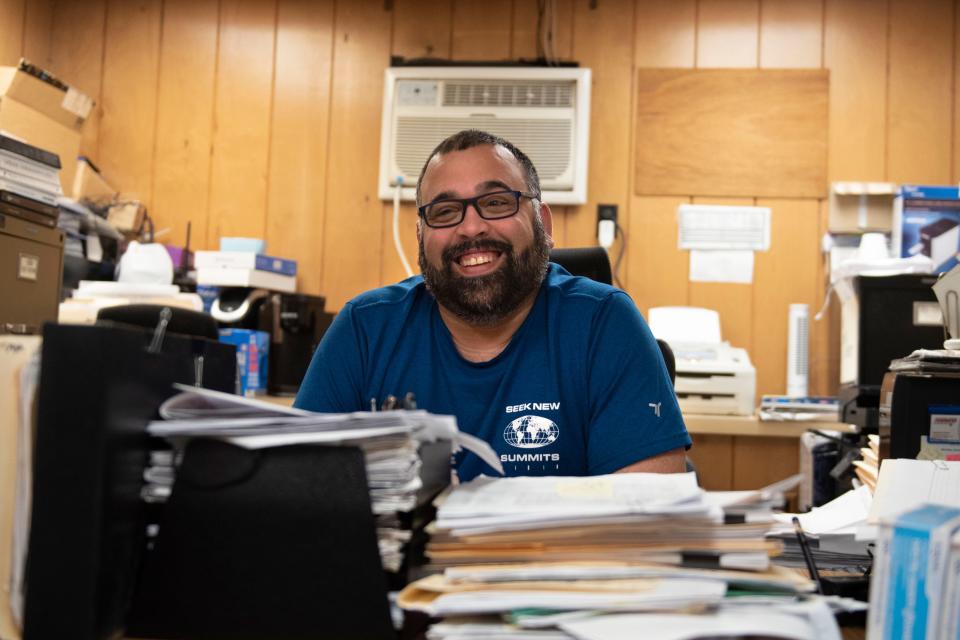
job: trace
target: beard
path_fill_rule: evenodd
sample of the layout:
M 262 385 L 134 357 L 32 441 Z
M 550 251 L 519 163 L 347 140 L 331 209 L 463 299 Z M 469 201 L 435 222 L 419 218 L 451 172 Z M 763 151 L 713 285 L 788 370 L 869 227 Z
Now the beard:
M 419 241 L 419 265 L 427 288 L 441 305 L 468 323 L 480 326 L 488 326 L 496 323 L 508 316 L 539 288 L 547 272 L 550 246 L 540 216 L 535 216 L 534 221 L 534 235 L 531 245 L 518 255 L 511 243 L 493 239 L 470 240 L 444 250 L 441 256 L 441 265 L 437 267 L 429 263 L 425 255 L 422 234 Z M 456 275 L 453 270 L 454 258 L 467 250 L 489 250 L 499 252 L 505 257 L 504 265 L 495 272 L 475 277 L 464 277 Z

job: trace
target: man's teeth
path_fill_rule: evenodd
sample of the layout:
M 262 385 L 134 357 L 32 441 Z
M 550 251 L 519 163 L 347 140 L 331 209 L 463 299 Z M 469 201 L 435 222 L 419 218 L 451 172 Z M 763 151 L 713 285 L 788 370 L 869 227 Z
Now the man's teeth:
M 461 263 L 464 266 L 474 266 L 487 263 L 493 260 L 492 256 L 488 255 L 473 255 L 462 258 Z

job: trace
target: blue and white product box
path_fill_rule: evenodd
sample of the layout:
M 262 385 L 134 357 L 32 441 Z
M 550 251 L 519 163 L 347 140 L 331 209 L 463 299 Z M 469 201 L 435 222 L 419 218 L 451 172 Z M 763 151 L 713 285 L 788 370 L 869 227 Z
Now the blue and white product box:
M 948 565 L 944 599 L 945 605 L 944 609 L 945 615 L 942 621 L 942 627 L 943 631 L 939 637 L 951 640 L 960 640 L 960 533 L 956 533 L 952 541 Z
M 196 269 L 236 268 L 243 269 L 250 269 L 270 272 L 293 276 L 297 275 L 297 262 L 294 260 L 243 251 L 197 251 L 194 255 L 194 265 Z
M 905 258 L 922 254 L 932 259 L 934 272 L 945 272 L 957 265 L 960 252 L 960 189 L 955 186 L 931 186 L 903 185 L 894 201 L 893 248 L 896 256 Z
M 951 565 L 952 540 L 960 531 L 960 509 L 941 505 L 927 504 L 899 515 L 892 523 L 882 523 L 876 544 L 871 582 L 871 604 L 868 625 L 868 640 L 922 640 L 929 638 L 956 637 L 943 635 L 946 625 L 950 623 L 952 603 L 947 595 Z
M 269 336 L 267 332 L 243 329 L 220 329 L 220 341 L 236 345 L 237 351 L 238 377 L 237 394 L 250 397 L 267 393 L 269 346 Z

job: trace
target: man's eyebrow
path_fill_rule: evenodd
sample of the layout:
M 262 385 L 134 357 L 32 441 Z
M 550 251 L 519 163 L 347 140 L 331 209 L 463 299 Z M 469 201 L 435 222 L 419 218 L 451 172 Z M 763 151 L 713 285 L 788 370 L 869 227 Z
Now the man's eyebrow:
M 505 190 L 510 191 L 515 190 L 510 185 L 498 180 L 491 180 L 476 184 L 475 190 L 481 194 L 486 192 L 491 189 Z M 442 191 L 427 202 L 435 202 L 439 200 L 452 199 L 457 199 L 458 197 L 456 193 L 452 191 Z
M 475 188 L 479 192 L 489 189 L 497 187 L 505 190 L 512 191 L 513 187 L 501 181 L 497 180 L 490 180 L 477 184 Z

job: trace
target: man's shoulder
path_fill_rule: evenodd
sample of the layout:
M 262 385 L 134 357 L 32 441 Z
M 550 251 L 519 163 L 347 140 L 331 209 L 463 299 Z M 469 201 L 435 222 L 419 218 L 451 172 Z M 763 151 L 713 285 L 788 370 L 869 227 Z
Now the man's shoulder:
M 417 275 L 391 285 L 370 290 L 360 294 L 349 301 L 346 305 L 355 312 L 365 313 L 375 313 L 381 310 L 387 312 L 398 307 L 413 305 L 420 298 L 425 291 L 425 287 L 422 277 Z

